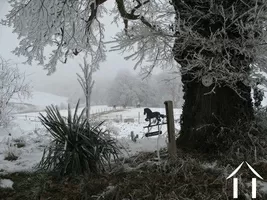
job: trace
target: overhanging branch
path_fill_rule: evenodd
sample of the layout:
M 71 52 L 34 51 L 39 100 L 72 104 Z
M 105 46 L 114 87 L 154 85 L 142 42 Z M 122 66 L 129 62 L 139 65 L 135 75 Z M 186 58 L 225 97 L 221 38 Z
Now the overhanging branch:
M 90 8 L 91 12 L 89 17 L 87 21 L 86 19 L 87 26 L 86 24 L 86 31 L 89 32 L 89 30 L 93 21 L 96 17 L 97 16 L 97 12 L 98 6 L 102 4 L 108 0 L 96 0 L 88 6 L 90 6 Z
M 136 15 L 134 14 L 137 9 L 136 7 L 130 12 L 132 13 L 127 13 L 124 3 L 124 1 L 122 0 L 116 0 L 117 6 L 119 11 L 122 18 L 130 20 L 137 20 L 139 17 L 139 15 Z M 138 6 L 139 9 L 142 5 L 141 3 L 140 7 L 138 4 L 139 8 Z
M 125 26 L 125 28 L 124 28 L 127 35 L 128 25 L 128 20 L 139 20 L 148 27 L 152 29 L 154 29 L 154 25 L 153 27 L 143 16 L 137 15 L 136 16 L 135 12 L 144 5 L 150 2 L 150 0 L 147 0 L 143 2 L 139 1 L 141 0 L 136 0 L 137 4 L 131 11 L 130 13 L 127 12 L 125 7 L 124 2 L 123 0 L 116 0 L 117 6 L 121 16 L 123 18 Z

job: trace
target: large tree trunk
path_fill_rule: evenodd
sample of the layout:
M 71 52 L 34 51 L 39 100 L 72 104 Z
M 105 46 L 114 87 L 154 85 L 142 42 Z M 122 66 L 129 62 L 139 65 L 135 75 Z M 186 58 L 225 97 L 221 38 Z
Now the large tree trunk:
M 243 92 L 243 99 L 232 89 L 226 86 L 217 87 L 214 93 L 206 95 L 205 94 L 211 91 L 213 86 L 207 87 L 203 86 L 201 82 L 194 81 L 188 82 L 186 81 L 187 77 L 183 74 L 182 79 L 184 86 L 184 98 L 185 102 L 183 106 L 183 112 L 181 118 L 181 127 L 180 136 L 177 140 L 177 145 L 178 147 L 198 149 L 205 151 L 212 151 L 216 150 L 220 151 L 224 148 L 228 148 L 223 141 L 229 139 L 223 137 L 229 134 L 224 134 L 220 131 L 229 131 L 225 128 L 231 129 L 235 127 L 240 127 L 244 123 L 250 122 L 253 118 L 253 112 L 252 103 L 250 95 L 250 88 L 241 83 L 239 84 L 240 88 Z M 222 136 L 218 136 L 221 132 Z
M 181 118 L 181 127 L 180 136 L 177 140 L 177 146 L 185 148 L 196 149 L 203 151 L 213 152 L 217 150 L 219 151 L 224 148 L 228 148 L 223 142 L 222 132 L 228 131 L 240 124 L 253 121 L 253 107 L 250 93 L 251 88 L 243 84 L 241 80 L 235 83 L 235 91 L 227 84 L 221 81 L 214 89 L 214 84 L 206 88 L 199 79 L 195 79 L 192 74 L 201 69 L 195 68 L 186 73 L 182 73 L 182 78 L 184 94 L 184 101 L 183 110 Z M 189 19 L 190 11 L 192 16 L 196 9 L 200 9 L 203 15 L 209 13 L 209 3 L 214 1 L 204 1 L 184 0 L 187 6 L 180 0 L 173 0 L 172 2 L 181 20 L 184 20 L 189 23 L 194 21 L 192 30 L 196 32 L 206 39 L 212 34 L 221 29 L 223 25 L 223 19 L 214 14 L 214 16 L 203 18 L 199 16 L 193 16 Z M 201 50 L 201 46 L 194 45 L 185 47 L 182 52 L 176 50 L 184 47 L 180 46 L 183 41 L 179 38 L 179 33 L 177 30 L 177 38 L 173 50 L 176 60 L 181 66 L 182 72 L 188 65 L 188 59 L 193 58 L 195 53 L 201 52 L 204 58 L 216 57 L 217 55 L 212 52 Z M 235 66 L 235 69 L 230 68 L 225 70 L 231 70 L 238 73 L 240 68 L 244 71 L 244 65 L 246 71 L 249 72 L 249 66 L 251 59 L 242 54 L 237 54 L 233 49 L 229 49 L 226 53 L 230 52 L 229 63 Z M 231 27 L 227 33 L 227 38 L 234 42 L 244 36 L 238 34 L 235 27 Z M 231 8 L 231 4 L 241 2 L 236 0 L 225 0 L 223 1 L 217 1 L 225 8 Z M 188 4 L 192 8 L 188 10 Z

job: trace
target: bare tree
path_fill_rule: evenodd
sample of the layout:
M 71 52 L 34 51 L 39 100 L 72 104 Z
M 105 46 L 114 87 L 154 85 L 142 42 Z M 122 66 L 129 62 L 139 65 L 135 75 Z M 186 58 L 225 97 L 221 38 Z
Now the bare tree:
M 86 56 L 84 56 L 83 61 L 84 61 L 82 66 L 82 64 L 79 65 L 82 71 L 82 75 L 81 75 L 77 73 L 78 79 L 78 81 L 81 86 L 85 96 L 86 104 L 86 116 L 89 121 L 90 114 L 91 98 L 91 96 L 93 87 L 95 82 L 92 77 L 93 73 L 97 70 L 97 67 L 89 64 L 86 59 Z
M 131 72 L 127 70 L 123 70 L 125 71 L 120 71 L 115 78 L 113 82 L 110 86 L 108 92 L 108 99 L 109 103 L 108 104 L 113 106 L 113 105 L 126 107 L 128 106 L 132 106 L 134 102 L 137 98 L 135 91 L 136 87 L 136 80 L 133 74 L 131 74 Z
M 10 116 L 12 109 L 12 108 L 9 104 L 11 99 L 15 96 L 18 97 L 22 97 L 29 96 L 30 94 L 30 89 L 29 84 L 25 82 L 25 75 L 22 73 L 20 73 L 19 69 L 8 61 L 3 59 L 4 58 L 0 57 L 0 126 L 7 126 L 10 121 Z

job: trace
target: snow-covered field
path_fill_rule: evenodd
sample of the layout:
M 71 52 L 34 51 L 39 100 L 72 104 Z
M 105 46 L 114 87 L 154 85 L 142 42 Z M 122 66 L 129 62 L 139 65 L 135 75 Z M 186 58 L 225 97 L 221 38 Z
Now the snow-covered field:
M 14 114 L 14 120 L 9 128 L 0 128 L 0 173 L 30 170 L 39 162 L 42 156 L 44 148 L 48 145 L 51 140 L 49 134 L 42 126 L 39 120 L 38 121 L 39 112 L 34 112 L 30 113 Z M 166 136 L 167 128 L 164 124 L 161 128 L 163 135 L 146 138 L 144 135 L 148 130 L 142 127 L 147 125 L 143 111 L 144 108 L 128 108 L 124 109 L 118 108 L 115 110 L 111 107 L 104 105 L 102 106 L 91 106 L 91 113 L 102 113 L 101 115 L 96 117 L 100 120 L 107 120 L 105 124 L 106 127 L 114 132 L 114 137 L 118 138 L 118 142 L 124 146 L 126 150 L 125 155 L 132 155 L 138 152 L 145 151 L 157 151 L 157 141 L 158 143 L 158 147 L 166 147 Z M 52 104 L 57 105 L 67 100 L 66 98 L 43 93 L 37 93 L 32 97 L 36 98 L 27 102 L 35 105 L 44 106 Z M 179 120 L 181 113 L 181 109 L 174 109 L 175 128 L 179 130 Z M 19 158 L 13 161 L 9 161 L 4 159 L 11 152 Z M 136 143 L 130 140 L 130 135 L 131 131 L 138 135 L 139 137 Z M 151 108 L 152 111 L 158 111 L 163 114 L 165 114 L 165 108 Z M 67 109 L 61 111 L 62 116 L 67 116 Z M 124 119 L 131 119 L 135 121 L 126 123 L 125 124 Z M 156 131 L 158 127 L 154 127 L 151 131 Z M 42 101 L 45 96 L 47 97 L 46 101 Z M 83 109 L 80 107 L 79 112 Z M 14 144 L 18 146 L 14 148 Z
M 0 129 L 0 173 L 3 173 L 19 171 L 30 171 L 40 160 L 42 156 L 44 148 L 48 145 L 51 140 L 49 134 L 42 126 L 37 118 L 40 113 L 36 112 L 35 113 L 19 114 L 15 115 L 12 127 L 4 129 L 5 128 Z M 118 110 L 101 115 L 99 120 L 108 119 L 105 126 L 113 131 L 115 137 L 117 137 L 119 143 L 123 145 L 127 151 L 124 152 L 125 156 L 134 154 L 138 152 L 147 151 L 157 151 L 157 141 L 159 148 L 166 146 L 166 134 L 167 128 L 165 124 L 161 128 L 163 134 L 160 136 L 155 136 L 147 138 L 143 135 L 148 131 L 142 127 L 148 124 L 144 121 L 145 117 L 143 114 L 143 108 L 129 108 L 122 111 Z M 105 106 L 92 106 L 91 112 L 103 112 L 112 110 L 112 108 Z M 115 122 L 118 117 L 122 119 L 131 118 L 135 119 L 134 123 Z M 130 132 L 132 131 L 140 136 L 136 143 L 132 142 L 130 138 Z M 9 161 L 4 159 L 11 152 L 19 158 L 13 161 Z M 174 111 L 175 119 L 178 119 L 181 113 L 181 109 L 175 109 Z M 152 111 L 160 111 L 163 115 L 165 112 L 165 108 L 152 108 Z M 67 111 L 65 110 L 61 110 L 62 115 L 67 116 Z M 179 128 L 178 121 L 175 125 L 178 130 Z M 152 131 L 157 130 L 155 127 Z M 15 143 L 17 147 L 13 147 Z

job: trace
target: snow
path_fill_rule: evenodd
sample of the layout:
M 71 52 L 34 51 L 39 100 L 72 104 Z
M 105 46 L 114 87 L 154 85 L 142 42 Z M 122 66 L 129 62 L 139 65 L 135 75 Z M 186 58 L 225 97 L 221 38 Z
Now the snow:
M 217 161 L 215 161 L 211 163 L 206 163 L 202 164 L 202 167 L 205 169 L 214 169 L 219 166 L 217 166 Z
M 10 102 L 12 103 L 29 104 L 41 107 L 44 107 L 51 104 L 58 105 L 58 106 L 62 104 L 62 103 L 67 105 L 68 99 L 67 97 L 60 96 L 48 93 L 36 91 L 35 91 L 33 92 L 32 92 L 30 97 L 28 98 L 23 98 L 16 95 L 17 96 L 12 97 L 12 98 Z
M 267 107 L 267 93 L 265 88 L 264 94 L 263 101 L 262 99 L 261 105 L 265 107 L 266 105 Z
M 12 185 L 13 187 L 13 181 L 12 181 L 9 179 L 0 179 L 0 188 L 9 188 L 13 189 Z
M 48 145 L 51 140 L 47 132 L 43 129 L 39 128 L 42 125 L 37 126 L 35 122 L 33 123 L 28 120 L 17 119 L 15 122 L 19 124 L 8 129 L 0 129 L 0 171 L 7 172 L 27 171 L 31 171 L 36 164 L 40 161 L 43 153 L 43 149 Z M 5 160 L 6 154 L 11 151 L 19 158 L 13 161 Z M 19 148 L 15 146 L 18 143 L 15 141 L 20 141 L 25 144 L 25 147 Z M 16 152 L 13 150 L 16 149 Z
M 164 136 L 159 136 L 159 145 L 157 147 L 157 138 L 158 136 L 155 136 L 155 137 L 139 139 L 137 142 L 133 142 L 128 138 L 120 138 L 119 141 L 124 147 L 127 152 L 123 152 L 125 156 L 129 156 L 134 155 L 140 152 L 153 152 L 157 150 L 157 148 L 163 148 L 167 146 L 166 139 Z
M 0 129 L 0 173 L 6 173 L 22 171 L 32 171 L 36 165 L 42 158 L 44 148 L 48 145 L 51 140 L 49 133 L 44 129 L 37 118 L 39 113 L 35 113 L 19 114 L 15 115 L 14 124 L 8 128 L 4 128 Z M 153 152 L 157 150 L 157 139 L 159 148 L 166 147 L 167 128 L 165 124 L 161 126 L 163 134 L 159 136 L 154 136 L 147 138 L 143 135 L 148 131 L 142 127 L 148 124 L 144 121 L 145 117 L 143 114 L 143 108 L 130 108 L 122 111 L 111 112 L 100 117 L 100 121 L 106 118 L 113 119 L 117 115 L 121 115 L 125 118 L 134 118 L 136 119 L 134 123 L 126 123 L 120 122 L 118 123 L 111 120 L 107 122 L 106 126 L 117 132 L 114 136 L 118 139 L 119 144 L 123 145 L 125 151 L 123 151 L 124 156 L 128 156 L 133 155 L 139 152 Z M 107 106 L 92 106 L 91 110 L 94 112 L 109 111 L 113 109 Z M 17 160 L 10 161 L 5 159 L 8 152 L 13 152 L 18 157 Z M 130 140 L 130 131 L 132 131 L 139 136 L 136 143 Z M 180 109 L 174 109 L 175 118 L 179 118 L 181 111 Z M 158 111 L 164 114 L 166 109 L 162 108 L 152 108 L 152 111 Z M 26 144 L 24 146 L 18 149 L 16 146 L 18 142 Z M 62 110 L 63 115 L 67 114 L 67 110 Z M 140 113 L 140 124 L 138 121 L 138 113 Z M 179 125 L 177 122 L 175 125 L 177 129 L 179 129 Z M 157 130 L 156 126 L 151 132 Z

